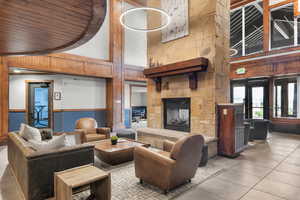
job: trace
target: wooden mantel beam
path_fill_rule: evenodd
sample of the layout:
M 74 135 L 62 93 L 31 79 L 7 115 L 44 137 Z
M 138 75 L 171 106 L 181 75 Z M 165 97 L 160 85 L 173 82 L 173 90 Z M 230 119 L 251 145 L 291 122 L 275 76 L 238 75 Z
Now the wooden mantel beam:
M 206 71 L 208 67 L 209 61 L 205 58 L 202 57 L 198 58 L 180 62 L 166 65 L 158 67 L 149 68 L 144 70 L 144 75 L 148 78 L 153 78 L 156 84 L 156 89 L 159 93 L 161 90 L 161 80 L 163 77 L 179 75 L 188 75 L 189 79 L 190 89 L 195 90 L 193 89 L 197 89 L 198 84 L 197 73 L 200 72 Z

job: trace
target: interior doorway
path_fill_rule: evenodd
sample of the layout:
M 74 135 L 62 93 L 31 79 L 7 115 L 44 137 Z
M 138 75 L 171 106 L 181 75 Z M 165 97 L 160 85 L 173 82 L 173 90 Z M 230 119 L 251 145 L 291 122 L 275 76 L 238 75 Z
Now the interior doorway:
M 52 128 L 53 105 L 53 81 L 26 81 L 26 111 L 27 123 L 31 126 L 38 128 Z
M 137 128 L 142 128 L 147 127 L 147 87 L 144 85 L 130 85 L 130 105 L 132 113 L 131 114 L 131 118 L 132 120 L 131 125 L 132 123 L 132 128 L 136 129 Z

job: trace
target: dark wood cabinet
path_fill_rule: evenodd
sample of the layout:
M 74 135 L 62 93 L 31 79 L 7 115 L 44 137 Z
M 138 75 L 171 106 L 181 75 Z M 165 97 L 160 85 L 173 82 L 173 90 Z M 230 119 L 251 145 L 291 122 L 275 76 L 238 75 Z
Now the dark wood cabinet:
M 245 139 L 244 116 L 244 104 L 219 104 L 218 107 L 218 139 L 219 137 L 218 144 L 218 154 L 223 156 L 234 157 L 238 156 L 240 152 L 244 150 L 245 146 Z

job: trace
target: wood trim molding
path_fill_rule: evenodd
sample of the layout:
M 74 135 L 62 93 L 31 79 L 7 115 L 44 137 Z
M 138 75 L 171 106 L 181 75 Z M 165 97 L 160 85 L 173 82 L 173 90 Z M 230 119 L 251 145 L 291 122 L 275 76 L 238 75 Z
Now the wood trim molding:
M 125 2 L 136 7 L 140 7 L 147 6 L 147 2 L 144 0 L 124 0 L 124 2 Z
M 124 96 L 125 70 L 123 56 L 123 28 L 119 22 L 120 17 L 122 12 L 122 0 L 111 0 L 111 23 L 110 27 L 111 27 L 112 49 L 112 60 L 113 64 L 112 71 L 112 78 L 107 81 L 107 107 L 108 111 L 107 114 L 107 118 L 108 126 L 114 129 L 120 128 L 124 128 L 124 122 L 123 124 L 124 114 Z
M 53 112 L 74 112 L 89 111 L 105 111 L 108 109 L 106 108 L 95 108 L 87 109 L 84 108 L 80 109 L 54 109 Z M 25 114 L 26 110 L 27 109 L 9 109 L 9 113 L 20 113 L 24 112 Z
M 294 118 L 274 118 L 272 117 L 271 119 L 272 123 L 279 124 L 288 124 L 286 125 L 297 124 L 295 125 L 300 124 L 300 119 Z
M 266 52 L 270 50 L 270 24 L 270 19 L 269 6 L 269 0 L 263 0 L 263 50 Z
M 144 75 L 143 72 L 145 68 L 145 67 L 140 66 L 126 65 L 125 66 L 125 80 L 127 81 L 131 81 L 146 82 L 147 80 Z
M 231 58 L 230 61 L 230 62 L 241 61 L 253 58 L 257 58 L 273 55 L 284 53 L 291 52 L 292 54 L 294 50 L 295 51 L 299 51 L 300 50 L 300 46 L 294 46 L 296 47 L 291 47 L 280 49 L 267 51 L 265 52 L 254 54 L 246 56 L 239 57 L 235 58 Z M 297 52 L 293 53 L 295 54 L 297 54 Z M 245 62 L 247 62 L 246 60 Z
M 282 6 L 287 4 L 292 3 L 297 0 L 286 0 L 284 1 L 283 1 L 279 3 L 273 5 L 269 5 L 268 8 L 268 10 L 270 10 L 274 8 Z
M 93 108 L 89 109 L 87 108 L 83 108 L 81 109 L 54 109 L 53 112 L 82 112 L 97 111 L 105 111 L 108 109 L 104 108 Z
M 268 58 L 260 60 L 256 60 L 242 63 L 232 64 L 231 63 L 230 70 L 230 79 L 232 80 L 250 78 L 267 77 L 300 74 L 300 53 L 296 54 L 294 54 L 283 56 L 279 56 L 274 59 L 275 58 Z M 242 67 L 246 69 L 246 73 L 244 74 L 239 74 L 241 75 L 236 74 L 236 70 Z
M 251 3 L 255 1 L 256 0 L 231 0 L 231 9 L 234 9 L 245 5 Z
M 25 114 L 26 110 L 24 109 L 9 109 L 9 113 L 19 113 L 24 112 Z
M 291 0 L 294 1 L 294 16 L 299 16 L 300 15 L 298 3 L 298 0 Z
M 9 76 L 8 78 L 9 69 L 5 58 L 4 57 L 0 57 L 0 80 L 1 78 L 0 85 L 0 137 L 2 138 L 6 138 L 8 133 L 8 120 L 9 100 Z
M 59 73 L 74 75 L 87 76 L 103 78 L 112 78 L 112 63 L 87 58 L 83 58 L 76 56 L 72 55 L 72 56 L 65 54 L 51 54 L 53 55 L 39 56 L 34 56 L 12 57 L 6 57 L 6 62 L 9 67 L 16 67 L 39 71 Z

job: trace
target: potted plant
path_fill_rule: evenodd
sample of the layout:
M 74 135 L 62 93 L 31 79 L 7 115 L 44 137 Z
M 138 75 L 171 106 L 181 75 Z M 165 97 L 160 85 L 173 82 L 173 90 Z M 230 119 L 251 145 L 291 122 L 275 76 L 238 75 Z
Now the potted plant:
M 118 137 L 116 136 L 112 136 L 111 139 L 111 143 L 112 145 L 116 145 L 118 141 Z

